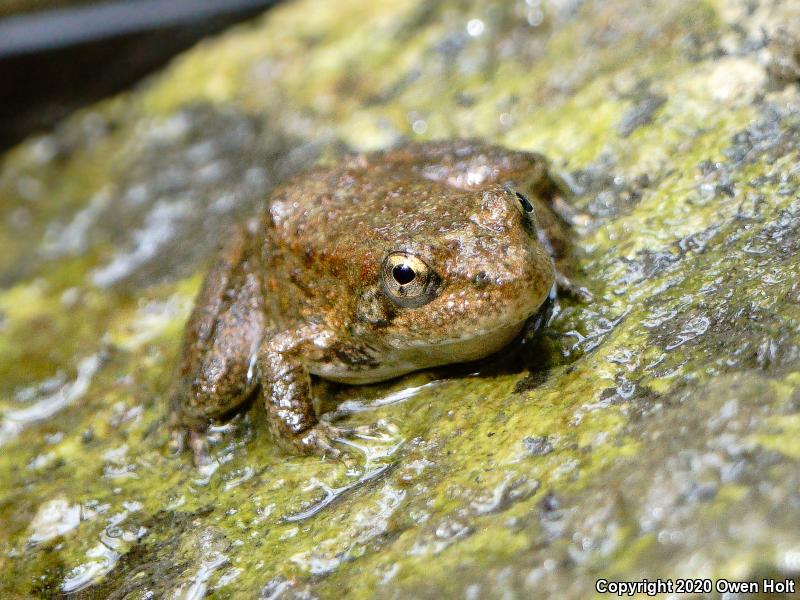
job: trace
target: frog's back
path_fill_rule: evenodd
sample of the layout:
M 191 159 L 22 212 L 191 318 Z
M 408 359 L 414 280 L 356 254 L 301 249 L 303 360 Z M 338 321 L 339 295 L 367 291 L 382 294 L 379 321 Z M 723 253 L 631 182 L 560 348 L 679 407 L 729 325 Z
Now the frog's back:
M 295 178 L 283 186 L 273 197 L 270 211 L 281 244 L 296 248 L 310 245 L 333 252 L 340 246 L 349 251 L 353 236 L 364 241 L 387 242 L 416 237 L 441 229 L 441 225 L 469 216 L 479 202 L 478 191 L 494 185 L 512 184 L 530 193 L 539 213 L 549 212 L 551 207 L 539 201 L 558 193 L 548 172 L 546 160 L 537 153 L 511 150 L 472 139 L 457 139 L 404 145 L 391 150 L 352 155 L 333 167 L 318 167 Z M 465 203 L 467 194 L 476 200 Z
M 410 169 L 378 164 L 365 169 L 347 165 L 337 168 L 317 169 L 287 183 L 272 199 L 270 213 L 279 242 L 299 249 L 309 245 L 319 250 L 335 251 L 339 246 L 362 245 L 367 242 L 393 242 L 399 239 L 423 235 L 442 222 L 451 222 L 463 217 L 469 209 L 463 202 L 464 192 L 444 184 L 427 180 L 413 173 Z

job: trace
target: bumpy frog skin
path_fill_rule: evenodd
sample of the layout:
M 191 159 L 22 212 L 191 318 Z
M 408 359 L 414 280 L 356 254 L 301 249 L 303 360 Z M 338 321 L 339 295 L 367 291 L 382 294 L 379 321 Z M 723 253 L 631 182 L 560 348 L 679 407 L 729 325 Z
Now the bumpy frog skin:
M 565 259 L 567 235 L 562 188 L 549 176 L 545 160 L 540 155 L 513 151 L 468 140 L 403 146 L 391 151 L 348 157 L 339 166 L 314 169 L 290 180 L 274 192 L 261 215 L 232 232 L 207 276 L 186 329 L 178 386 L 173 398 L 172 423 L 178 445 L 187 429 L 198 463 L 205 461 L 204 432 L 210 420 L 226 416 L 254 394 L 266 408 L 273 438 L 296 451 L 341 457 L 333 441 L 352 433 L 319 420 L 312 405 L 311 375 L 334 381 L 356 384 L 389 379 L 421 368 L 480 359 L 506 346 L 541 308 L 557 281 L 566 282 L 554 265 Z

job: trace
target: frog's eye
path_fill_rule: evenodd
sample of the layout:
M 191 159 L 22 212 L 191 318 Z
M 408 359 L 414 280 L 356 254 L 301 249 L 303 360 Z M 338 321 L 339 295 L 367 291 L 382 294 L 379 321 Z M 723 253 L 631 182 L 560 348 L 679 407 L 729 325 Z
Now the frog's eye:
M 518 191 L 513 191 L 518 201 L 518 207 L 523 216 L 526 220 L 526 223 L 534 230 L 536 229 L 537 225 L 536 215 L 534 206 L 527 197 Z
M 384 260 L 381 272 L 382 286 L 387 296 L 398 306 L 409 308 L 419 307 L 432 300 L 435 295 L 439 279 L 435 272 L 423 261 L 418 257 L 406 252 L 392 252 Z
M 515 192 L 516 196 L 518 199 L 521 206 L 526 213 L 533 213 L 534 209 L 533 205 L 531 203 L 524 195 L 519 192 Z

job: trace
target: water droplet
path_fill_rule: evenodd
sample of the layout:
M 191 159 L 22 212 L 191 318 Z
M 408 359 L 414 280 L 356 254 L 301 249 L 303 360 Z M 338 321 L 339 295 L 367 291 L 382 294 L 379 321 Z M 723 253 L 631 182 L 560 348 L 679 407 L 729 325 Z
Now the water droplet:
M 467 33 L 472 37 L 477 37 L 481 35 L 485 30 L 485 25 L 482 20 L 475 18 L 470 20 L 467 25 Z

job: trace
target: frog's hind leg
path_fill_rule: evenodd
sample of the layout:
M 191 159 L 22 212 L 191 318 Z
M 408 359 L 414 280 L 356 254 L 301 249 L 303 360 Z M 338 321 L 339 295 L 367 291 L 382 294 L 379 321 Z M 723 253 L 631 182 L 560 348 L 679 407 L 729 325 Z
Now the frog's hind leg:
M 243 404 L 252 394 L 258 383 L 254 373 L 256 353 L 264 332 L 265 322 L 258 257 L 251 236 L 245 227 L 239 227 L 232 232 L 205 280 L 185 329 L 179 375 L 171 400 L 170 429 L 170 446 L 174 451 L 184 448 L 187 433 L 188 441 L 198 465 L 208 461 L 205 434 L 210 420 L 224 416 Z

